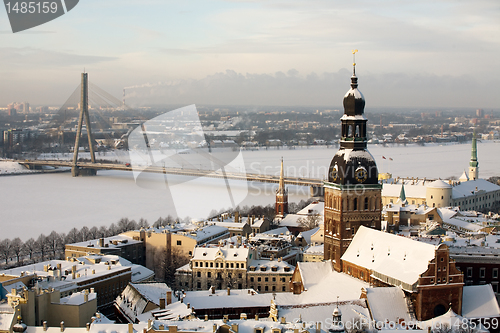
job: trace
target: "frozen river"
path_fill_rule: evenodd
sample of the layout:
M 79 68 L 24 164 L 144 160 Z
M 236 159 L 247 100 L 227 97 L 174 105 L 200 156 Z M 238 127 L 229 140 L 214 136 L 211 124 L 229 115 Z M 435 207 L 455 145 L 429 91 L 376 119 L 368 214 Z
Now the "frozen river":
M 123 217 L 134 219 L 145 218 L 152 223 L 159 217 L 178 214 L 182 217 L 206 217 L 212 209 L 218 210 L 238 204 L 242 206 L 260 204 L 265 205 L 274 203 L 274 190 L 277 185 L 231 181 L 226 184 L 223 180 L 206 178 L 189 180 L 168 176 L 168 187 L 163 175 L 145 173 L 143 181 L 137 184 L 131 172 L 109 171 L 99 171 L 96 177 L 72 177 L 69 173 L 10 176 L 0 176 L 2 195 L 0 202 L 1 239 L 19 237 L 25 240 L 30 237 L 37 237 L 41 233 L 49 234 L 53 230 L 67 232 L 73 227 L 109 225 Z M 380 172 L 391 172 L 394 176 L 407 177 L 447 178 L 451 176 L 459 177 L 468 166 L 471 146 L 466 144 L 419 146 L 388 146 L 369 145 L 369 149 L 376 160 Z M 247 173 L 279 174 L 280 157 L 284 158 L 286 174 L 291 176 L 323 178 L 331 160 L 338 148 L 313 147 L 309 148 L 274 150 L 243 151 L 242 155 Z M 500 142 L 479 142 L 478 147 L 479 172 L 481 179 L 500 174 Z M 309 188 L 290 187 L 289 202 L 309 198 Z

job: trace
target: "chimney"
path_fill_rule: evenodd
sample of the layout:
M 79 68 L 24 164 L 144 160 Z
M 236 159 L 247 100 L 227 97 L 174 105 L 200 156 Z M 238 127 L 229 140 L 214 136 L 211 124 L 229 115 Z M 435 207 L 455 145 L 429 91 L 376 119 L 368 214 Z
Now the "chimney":
M 43 331 L 47 331 L 47 321 L 43 321 L 42 323 L 43 327 Z
M 316 333 L 320 333 L 321 331 L 321 322 L 317 322 L 316 325 Z
M 259 316 L 257 313 L 255 316 L 255 320 L 258 321 L 259 320 Z
M 215 333 L 217 330 L 217 324 L 214 323 L 213 326 L 213 333 Z
M 204 320 L 207 321 L 208 321 L 208 314 L 205 314 Z
M 86 323 L 86 331 L 89 331 L 90 329 L 90 323 Z
M 152 320 L 150 319 L 148 319 L 148 329 L 150 329 L 152 324 Z
M 281 317 L 281 324 L 286 324 L 286 317 Z
M 102 237 L 100 238 L 99 239 L 99 247 L 104 247 L 104 238 Z
M 76 277 L 76 265 L 73 265 L 72 268 L 72 279 L 75 279 Z
M 164 324 L 160 324 L 159 326 L 159 330 L 162 331 L 165 329 Z
M 227 290 L 227 294 L 229 297 L 230 293 L 230 287 L 228 287 Z
M 190 309 L 191 308 L 190 303 L 187 303 L 187 308 Z
M 240 320 L 247 320 L 247 314 L 245 313 L 240 313 Z
M 85 289 L 84 292 L 84 301 L 86 304 L 89 300 L 89 293 L 88 289 Z
M 215 294 L 215 287 L 213 286 L 211 286 L 211 294 Z
M 166 296 L 166 305 L 168 305 L 172 303 L 172 293 L 171 291 L 167 291 Z
M 128 333 L 133 333 L 134 331 L 133 325 L 132 323 L 128 323 Z
M 62 270 L 62 266 L 61 263 L 59 263 L 57 264 L 57 268 L 60 272 Z
M 63 332 L 64 332 L 64 321 L 61 321 L 60 324 L 60 331 Z
M 48 264 L 46 265 L 44 265 L 44 272 L 48 272 L 48 269 L 50 265 Z
M 239 222 L 239 212 L 237 211 L 236 210 L 235 215 L 234 221 L 237 223 Z
M 159 305 L 160 309 L 165 309 L 165 298 L 160 298 L 159 301 Z

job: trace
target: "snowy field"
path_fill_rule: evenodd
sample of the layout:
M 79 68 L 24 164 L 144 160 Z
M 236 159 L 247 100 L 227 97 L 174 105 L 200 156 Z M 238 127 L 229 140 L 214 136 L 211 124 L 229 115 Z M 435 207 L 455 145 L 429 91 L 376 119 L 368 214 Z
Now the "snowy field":
M 14 177 L 0 176 L 0 186 L 4 195 L 0 201 L 2 237 L 27 239 L 43 233 L 48 234 L 53 230 L 67 232 L 73 227 L 109 225 L 123 217 L 134 219 L 145 218 L 152 223 L 159 217 L 178 214 L 183 217 L 206 217 L 211 211 L 238 205 L 273 204 L 276 185 L 230 181 L 228 185 L 222 179 L 189 179 L 168 175 L 166 180 L 162 174 L 143 174 L 141 183 L 136 183 L 132 173 L 116 171 L 99 171 L 96 177 L 73 177 L 68 173 L 23 175 Z M 471 144 L 417 146 L 388 146 L 369 145 L 369 149 L 377 162 L 380 172 L 391 172 L 394 176 L 407 177 L 446 178 L 452 176 L 459 177 L 468 166 Z M 242 153 L 246 171 L 252 173 L 279 174 L 280 157 L 283 157 L 287 176 L 324 178 L 331 159 L 338 148 L 315 147 L 295 149 L 248 151 Z M 500 142 L 478 142 L 479 172 L 481 179 L 500 174 Z M 291 186 L 289 202 L 309 198 L 309 189 Z M 4 162 L 0 162 L 0 170 L 5 167 Z

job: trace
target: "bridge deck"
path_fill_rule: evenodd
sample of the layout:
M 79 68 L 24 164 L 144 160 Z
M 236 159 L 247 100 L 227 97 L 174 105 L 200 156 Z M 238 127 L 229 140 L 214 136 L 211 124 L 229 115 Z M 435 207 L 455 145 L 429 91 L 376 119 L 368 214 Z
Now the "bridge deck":
M 134 167 L 123 164 L 101 163 L 81 162 L 77 162 L 77 167 L 84 169 L 107 170 L 134 171 L 157 173 L 173 174 L 177 175 L 203 177 L 220 178 L 261 182 L 270 183 L 279 183 L 279 176 L 262 175 L 246 173 L 223 172 L 220 170 L 215 171 L 209 170 L 195 169 L 173 168 L 158 166 L 150 166 L 143 168 Z M 18 159 L 17 163 L 30 167 L 40 166 L 63 167 L 73 167 L 72 161 L 54 161 L 50 160 L 26 161 L 19 161 Z M 317 179 L 293 177 L 284 177 L 285 184 L 291 185 L 306 186 L 320 187 L 324 184 L 321 179 Z

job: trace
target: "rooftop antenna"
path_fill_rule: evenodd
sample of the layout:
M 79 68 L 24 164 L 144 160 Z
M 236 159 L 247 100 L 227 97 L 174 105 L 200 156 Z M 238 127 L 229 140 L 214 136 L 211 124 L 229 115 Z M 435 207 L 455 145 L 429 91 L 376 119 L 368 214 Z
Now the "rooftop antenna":
M 355 59 L 355 55 L 358 51 L 359 50 L 355 49 L 353 51 L 352 49 L 353 59 L 353 75 L 355 75 L 355 68 L 356 64 Z

